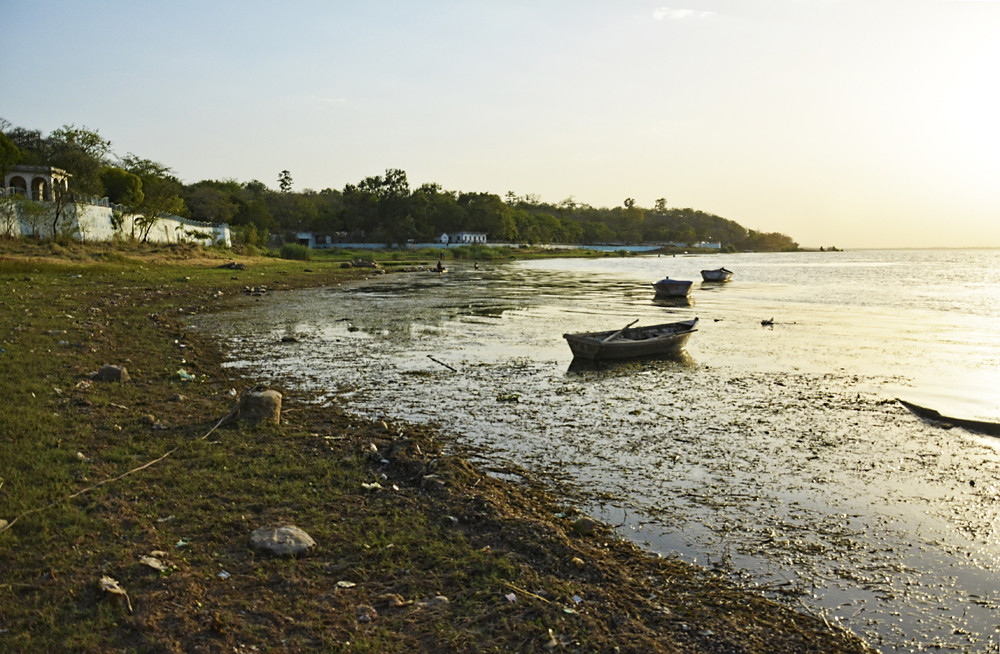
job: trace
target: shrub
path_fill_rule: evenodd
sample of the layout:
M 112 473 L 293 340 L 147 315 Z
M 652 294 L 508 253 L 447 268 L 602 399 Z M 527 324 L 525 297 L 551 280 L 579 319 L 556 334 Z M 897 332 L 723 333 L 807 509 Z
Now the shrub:
M 281 259 L 298 260 L 309 260 L 311 257 L 310 249 L 304 245 L 296 243 L 287 243 L 281 246 L 279 255 Z

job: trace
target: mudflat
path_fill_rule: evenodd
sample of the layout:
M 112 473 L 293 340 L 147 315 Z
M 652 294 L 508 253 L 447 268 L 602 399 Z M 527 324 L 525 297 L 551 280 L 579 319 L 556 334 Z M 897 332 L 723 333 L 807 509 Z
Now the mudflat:
M 352 651 L 365 652 L 867 652 L 866 644 L 820 617 L 786 607 L 676 559 L 653 557 L 548 493 L 526 473 L 521 483 L 498 480 L 467 463 L 457 442 L 435 429 L 388 420 L 366 421 L 285 391 L 279 379 L 240 379 L 226 368 L 218 343 L 185 327 L 189 315 L 261 300 L 285 289 L 326 285 L 388 269 L 344 268 L 341 260 L 286 261 L 183 246 L 135 247 L 0 243 L 0 521 L 0 651 L 149 652 Z M 297 556 L 278 556 L 253 547 L 251 537 L 257 530 L 288 526 L 306 532 L 314 543 Z M 280 422 L 242 420 L 235 410 L 241 397 L 258 386 L 282 393 Z M 127 382 L 97 372 L 107 365 L 127 370 Z

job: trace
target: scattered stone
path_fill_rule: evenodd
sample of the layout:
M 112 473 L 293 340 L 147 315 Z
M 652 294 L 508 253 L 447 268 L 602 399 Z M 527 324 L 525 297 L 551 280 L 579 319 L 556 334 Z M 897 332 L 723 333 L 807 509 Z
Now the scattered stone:
M 170 399 L 171 402 L 182 402 L 187 400 L 187 397 L 182 394 L 178 393 L 173 395 Z
M 445 481 L 435 474 L 430 474 L 423 477 L 421 481 L 421 487 L 427 490 L 435 491 L 444 489 L 445 485 Z
M 261 528 L 254 531 L 250 537 L 250 544 L 256 550 L 262 550 L 278 556 L 295 556 L 303 553 L 315 546 L 315 541 L 304 531 L 297 527 L 291 525 L 274 528 Z
M 594 534 L 596 529 L 596 523 L 590 518 L 586 517 L 582 517 L 573 522 L 573 529 L 575 533 L 581 536 L 590 536 Z
M 406 601 L 401 595 L 392 593 L 387 593 L 379 596 L 377 603 L 380 606 L 386 608 L 400 608 L 408 605 L 412 603 L 411 601 Z
M 2 519 L 0 519 L 0 530 L 3 530 L 7 528 L 9 524 L 10 524 L 8 520 Z
M 97 381 L 108 382 L 116 382 L 125 383 L 131 380 L 126 368 L 119 366 L 109 364 L 105 364 L 95 373 L 94 377 Z
M 371 622 L 379 615 L 375 608 L 369 605 L 358 605 L 356 612 L 358 622 Z
M 257 422 L 265 420 L 277 423 L 280 422 L 282 395 L 274 390 L 248 391 L 241 398 L 238 410 L 238 414 L 241 419 L 253 422 Z
M 154 556 L 145 555 L 140 558 L 140 563 L 149 567 L 158 572 L 164 572 L 167 570 L 167 566 L 158 558 Z
M 441 595 L 439 595 L 429 599 L 418 602 L 415 604 L 421 608 L 432 608 L 446 606 L 450 603 L 448 597 Z

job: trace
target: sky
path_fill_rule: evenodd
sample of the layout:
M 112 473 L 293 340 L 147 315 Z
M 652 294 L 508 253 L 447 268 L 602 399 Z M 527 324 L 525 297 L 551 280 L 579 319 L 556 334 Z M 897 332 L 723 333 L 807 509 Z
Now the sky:
M 338 189 L 395 168 L 405 171 L 411 188 L 434 182 L 451 191 L 509 193 L 554 203 L 568 200 L 597 207 L 621 206 L 627 197 L 650 209 L 662 197 L 669 207 L 689 207 L 731 219 L 752 230 L 786 233 L 805 248 L 1000 247 L 1000 0 L 666 0 L 383 0 L 347 1 L 161 0 L 0 0 L 4 18 L 0 54 L 5 73 L 0 89 L 0 119 L 46 134 L 67 124 L 99 131 L 118 155 L 133 154 L 165 164 L 186 184 L 206 179 L 260 180 L 275 190 L 280 171 L 290 170 L 294 191 Z

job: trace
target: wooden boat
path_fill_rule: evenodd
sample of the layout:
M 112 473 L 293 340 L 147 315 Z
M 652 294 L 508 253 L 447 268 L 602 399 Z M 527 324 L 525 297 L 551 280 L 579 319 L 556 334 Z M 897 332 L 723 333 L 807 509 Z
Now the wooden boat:
M 690 293 L 693 282 L 689 281 L 672 279 L 667 277 L 652 284 L 658 297 L 687 297 Z
M 713 270 L 702 270 L 701 273 L 703 280 L 707 282 L 725 282 L 729 281 L 734 273 L 723 267 Z
M 593 360 L 603 360 L 676 355 L 682 353 L 690 336 L 694 331 L 699 319 L 695 318 L 690 320 L 642 327 L 630 327 L 634 322 L 622 329 L 584 333 L 569 333 L 562 335 L 567 341 L 575 357 Z

